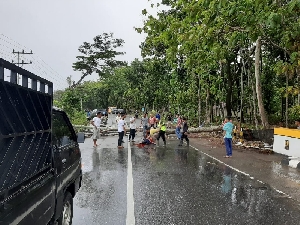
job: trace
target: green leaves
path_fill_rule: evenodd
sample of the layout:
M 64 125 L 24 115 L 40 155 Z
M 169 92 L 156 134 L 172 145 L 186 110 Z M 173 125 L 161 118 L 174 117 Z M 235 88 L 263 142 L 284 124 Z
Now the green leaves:
M 147 10 L 145 9 L 142 10 L 142 15 L 145 15 L 143 16 L 147 15 Z
M 76 71 L 81 71 L 82 75 L 80 79 L 74 86 L 79 85 L 85 77 L 92 74 L 92 73 L 96 73 L 100 76 L 104 76 L 107 70 L 110 70 L 119 66 L 126 65 L 126 63 L 122 61 L 114 59 L 117 56 L 122 55 L 125 53 L 114 50 L 123 46 L 124 42 L 122 39 L 118 39 L 114 38 L 112 33 L 102 33 L 104 34 L 94 37 L 93 43 L 84 42 L 79 48 L 78 50 L 82 55 L 76 57 L 77 61 L 73 65 L 73 69 Z
M 277 28 L 279 28 L 281 26 L 282 22 L 282 15 L 278 13 L 272 12 L 271 12 L 268 18 L 268 24 L 272 29 Z
M 93 43 L 85 42 L 79 49 L 80 54 L 73 68 L 82 72 L 84 76 L 97 72 L 103 79 L 95 87 L 91 88 L 92 84 L 85 84 L 89 98 L 84 98 L 84 104 L 89 105 L 97 104 L 90 99 L 99 99 L 103 107 L 108 104 L 131 108 L 140 108 L 146 104 L 150 108 L 169 108 L 173 111 L 189 109 L 194 112 L 194 116 L 206 114 L 208 108 L 226 101 L 226 109 L 238 115 L 240 108 L 252 110 L 251 115 L 258 114 L 252 109 L 257 105 L 255 96 L 253 100 L 254 49 L 257 37 L 262 37 L 262 54 L 260 63 L 262 75 L 264 103 L 269 113 L 279 113 L 281 106 L 281 89 L 285 93 L 293 94 L 298 93 L 299 85 L 295 77 L 299 76 L 300 66 L 300 20 L 299 16 L 300 8 L 300 0 L 291 0 L 281 5 L 268 0 L 162 0 L 160 4 L 151 4 L 153 8 L 158 7 L 158 12 L 156 16 L 152 15 L 145 9 L 141 12 L 145 17 L 144 26 L 134 29 L 139 33 L 147 34 L 145 41 L 140 46 L 144 61 L 134 60 L 129 66 L 114 57 L 123 53 L 116 50 L 123 45 L 123 40 L 113 38 L 112 34 L 104 34 L 94 38 Z M 78 109 L 78 103 L 73 99 L 79 96 L 78 92 L 75 96 L 68 96 L 69 104 L 74 104 Z M 288 77 L 291 88 L 286 90 L 286 76 Z M 198 107 L 202 108 L 202 112 L 198 112 Z

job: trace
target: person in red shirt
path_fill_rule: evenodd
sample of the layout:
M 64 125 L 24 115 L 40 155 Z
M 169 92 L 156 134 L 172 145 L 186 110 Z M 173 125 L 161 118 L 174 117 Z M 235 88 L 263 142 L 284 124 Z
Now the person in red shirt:
M 149 119 L 149 121 L 150 127 L 151 127 L 155 128 L 156 118 L 155 116 L 151 115 Z

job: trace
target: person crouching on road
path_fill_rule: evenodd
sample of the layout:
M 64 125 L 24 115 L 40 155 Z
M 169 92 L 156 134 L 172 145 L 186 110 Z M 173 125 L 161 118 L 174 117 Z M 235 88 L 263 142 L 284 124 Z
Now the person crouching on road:
M 129 140 L 130 142 L 132 137 L 132 142 L 134 142 L 135 135 L 136 131 L 136 117 L 134 116 L 133 115 L 130 119 L 130 129 Z
M 188 131 L 188 126 L 186 118 L 183 118 L 182 121 L 182 133 L 181 133 L 179 146 L 182 146 L 183 142 L 183 139 L 185 139 L 187 143 L 188 147 L 189 146 Z
M 125 126 L 125 120 L 124 120 L 126 117 L 125 113 L 121 118 L 118 123 L 118 132 L 119 136 L 118 141 L 118 148 L 125 148 L 122 145 L 124 135 L 126 131 Z
M 158 122 L 158 127 L 159 131 L 157 139 L 157 146 L 159 146 L 159 140 L 161 136 L 164 143 L 164 146 L 166 146 L 166 136 L 165 138 L 166 127 L 165 123 L 160 120 Z
M 147 131 L 146 138 L 144 138 L 143 142 L 139 143 L 142 145 L 146 145 L 155 144 L 154 141 L 153 137 L 151 137 L 150 132 L 151 131 Z
M 225 132 L 225 136 L 224 138 L 226 150 L 226 156 L 223 157 L 227 158 L 232 157 L 232 133 L 234 125 L 232 123 L 229 117 L 228 116 L 225 120 L 225 125 L 224 123 L 223 129 Z
M 95 147 L 99 146 L 97 144 L 97 139 L 100 139 L 100 133 L 101 129 L 100 131 L 101 120 L 102 114 L 101 112 L 97 112 L 96 118 L 95 116 L 92 121 L 91 122 L 91 123 L 93 127 L 93 133 L 92 140 L 93 138 L 94 147 Z

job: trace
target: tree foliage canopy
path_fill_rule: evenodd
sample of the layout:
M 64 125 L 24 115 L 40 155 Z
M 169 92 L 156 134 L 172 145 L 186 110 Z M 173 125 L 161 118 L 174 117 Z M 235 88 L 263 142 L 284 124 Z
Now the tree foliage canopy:
M 107 74 L 107 71 L 126 64 L 125 62 L 116 59 L 117 56 L 125 54 L 124 52 L 120 52 L 115 49 L 122 47 L 124 43 L 124 40 L 120 39 L 113 38 L 113 33 L 104 33 L 101 35 L 95 36 L 92 43 L 85 42 L 79 47 L 78 51 L 82 54 L 76 57 L 77 61 L 73 65 L 73 69 L 76 71 L 81 71 L 82 75 L 80 79 L 74 86 L 80 84 L 85 77 L 93 73 L 97 73 L 101 78 Z
M 142 107 L 179 112 L 188 116 L 197 123 L 210 122 L 216 122 L 226 115 L 235 117 L 240 121 L 268 127 L 268 122 L 275 123 L 284 120 L 290 122 L 300 115 L 296 113 L 300 103 L 299 81 L 300 61 L 300 0 L 244 0 L 163 0 L 158 4 L 152 4 L 158 11 L 157 15 L 151 15 L 145 10 L 141 11 L 145 18 L 143 26 L 135 29 L 138 33 L 146 33 L 146 40 L 140 45 L 143 61 L 135 60 L 128 65 L 114 58 L 124 53 L 115 50 L 123 45 L 124 41 L 120 39 L 114 39 L 112 34 L 105 34 L 95 37 L 93 44 L 85 43 L 78 49 L 82 55 L 77 57 L 78 61 L 74 65 L 74 69 L 82 72 L 84 77 L 95 72 L 103 79 L 98 82 L 84 82 L 82 85 L 88 97 L 84 101 L 84 107 L 95 109 L 97 104 L 106 107 L 110 105 L 131 109 L 138 109 Z M 265 119 L 262 112 L 266 114 Z

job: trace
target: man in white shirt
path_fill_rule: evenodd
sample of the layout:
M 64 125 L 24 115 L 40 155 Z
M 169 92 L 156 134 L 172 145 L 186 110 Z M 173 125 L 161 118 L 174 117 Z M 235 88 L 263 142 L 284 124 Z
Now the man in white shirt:
M 122 145 L 123 138 L 126 131 L 125 126 L 125 122 L 124 120 L 126 117 L 125 113 L 121 118 L 118 123 L 118 131 L 119 135 L 118 144 L 118 148 L 125 148 Z
M 116 117 L 116 123 L 118 126 L 118 123 L 121 118 L 121 116 L 119 112 L 118 115 Z
M 136 131 L 136 119 L 133 115 L 130 119 L 130 129 L 129 140 L 130 142 L 132 137 L 132 142 L 134 142 L 135 135 Z
M 93 121 L 92 119 L 91 123 L 93 126 L 93 133 L 92 138 L 94 143 L 94 147 L 97 147 L 97 139 L 101 138 L 100 137 L 100 133 L 101 129 L 100 131 L 101 119 L 102 115 L 101 112 L 97 112 L 97 116 L 93 118 Z

